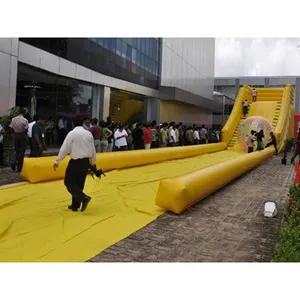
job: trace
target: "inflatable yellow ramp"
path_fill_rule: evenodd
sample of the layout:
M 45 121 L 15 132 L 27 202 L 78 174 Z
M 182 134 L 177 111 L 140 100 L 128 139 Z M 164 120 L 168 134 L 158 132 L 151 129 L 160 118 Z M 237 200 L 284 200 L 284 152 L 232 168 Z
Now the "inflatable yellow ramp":
M 22 175 L 31 183 L 0 190 L 0 262 L 84 262 L 108 247 L 138 230 L 152 221 L 167 210 L 179 213 L 242 174 L 262 163 L 273 155 L 275 150 L 271 147 L 263 151 L 247 154 L 237 150 L 236 131 L 242 119 L 242 103 L 246 98 L 251 104 L 251 88 L 247 86 L 240 89 L 231 116 L 222 130 L 222 143 L 196 146 L 97 154 L 97 165 L 107 172 L 107 176 L 99 181 L 87 178 L 85 192 L 93 198 L 85 212 L 72 212 L 66 208 L 70 202 L 70 196 L 66 190 L 62 181 L 68 160 L 61 164 L 57 172 L 52 171 L 55 157 L 25 159 Z M 292 126 L 294 110 L 292 86 L 288 85 L 281 89 L 257 89 L 258 96 L 257 103 L 251 105 L 250 114 L 261 114 L 271 122 L 281 150 L 286 137 L 292 136 Z

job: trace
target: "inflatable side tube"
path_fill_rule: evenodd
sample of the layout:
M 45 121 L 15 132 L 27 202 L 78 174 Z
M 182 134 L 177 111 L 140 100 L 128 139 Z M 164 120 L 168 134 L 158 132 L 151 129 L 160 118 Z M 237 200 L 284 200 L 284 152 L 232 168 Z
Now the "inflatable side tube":
M 171 179 L 166 179 L 161 181 L 159 187 L 156 198 L 156 205 L 168 211 L 179 214 L 197 202 L 201 200 L 251 169 L 261 164 L 274 155 L 275 151 L 273 146 L 262 151 L 249 154 L 203 169 L 189 174 Z

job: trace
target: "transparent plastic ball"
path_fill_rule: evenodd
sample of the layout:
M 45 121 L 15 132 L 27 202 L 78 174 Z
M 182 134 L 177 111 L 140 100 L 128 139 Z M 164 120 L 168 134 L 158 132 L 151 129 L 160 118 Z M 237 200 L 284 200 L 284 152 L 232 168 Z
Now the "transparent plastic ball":
M 252 130 L 253 130 L 257 133 L 261 130 L 263 130 L 264 134 L 263 142 L 264 146 L 271 140 L 270 134 L 273 130 L 272 124 L 265 118 L 264 117 L 256 116 L 255 116 L 247 118 L 242 124 L 241 123 L 237 132 L 237 144 L 240 150 L 247 152 L 248 146 L 247 141 Z M 255 141 L 255 150 L 257 145 Z

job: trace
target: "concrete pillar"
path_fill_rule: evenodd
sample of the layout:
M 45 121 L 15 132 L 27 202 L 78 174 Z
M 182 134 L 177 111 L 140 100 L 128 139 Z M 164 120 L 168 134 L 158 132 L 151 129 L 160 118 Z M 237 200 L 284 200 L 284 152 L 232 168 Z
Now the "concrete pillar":
M 100 120 L 107 120 L 105 119 L 109 116 L 110 100 L 110 94 L 111 90 L 110 87 L 97 85 L 93 85 L 92 100 L 92 117 L 95 118 L 95 117 L 99 119 Z
M 100 86 L 95 84 L 92 87 L 92 118 L 98 118 L 99 120 L 100 108 Z
M 157 123 L 158 125 L 160 121 L 160 99 L 156 98 L 148 98 L 144 100 L 144 122 L 153 121 L 155 120 Z
M 9 109 L 15 106 L 16 94 L 17 77 L 18 57 L 18 38 L 0 38 L 0 115 L 6 114 Z

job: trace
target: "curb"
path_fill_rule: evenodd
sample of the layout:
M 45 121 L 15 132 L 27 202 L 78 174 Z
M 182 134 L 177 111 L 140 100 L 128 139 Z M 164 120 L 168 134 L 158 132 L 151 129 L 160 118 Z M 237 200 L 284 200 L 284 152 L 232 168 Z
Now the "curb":
M 8 184 L 0 186 L 0 190 L 2 190 L 16 187 L 29 184 L 29 182 L 27 181 L 23 182 L 15 183 L 12 184 Z

